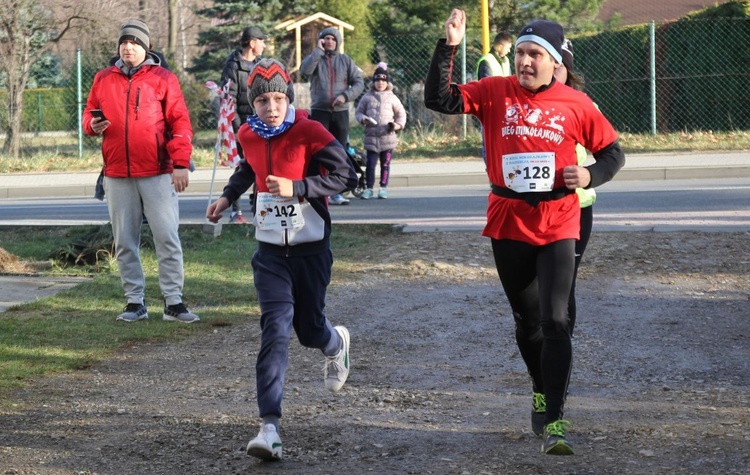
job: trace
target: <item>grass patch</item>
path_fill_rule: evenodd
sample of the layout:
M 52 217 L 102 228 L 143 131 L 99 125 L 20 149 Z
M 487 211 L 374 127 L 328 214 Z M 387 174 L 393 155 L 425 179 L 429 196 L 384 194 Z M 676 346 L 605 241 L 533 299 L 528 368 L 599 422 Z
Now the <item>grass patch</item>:
M 200 226 L 184 226 L 180 232 L 184 252 L 185 274 L 184 296 L 186 304 L 202 318 L 200 322 L 190 325 L 162 322 L 161 313 L 163 305 L 157 279 L 157 264 L 153 249 L 142 247 L 142 258 L 147 277 L 146 296 L 150 319 L 132 324 L 116 322 L 115 317 L 125 305 L 119 276 L 114 261 L 112 266 L 67 266 L 55 261 L 45 275 L 91 275 L 92 279 L 73 288 L 31 303 L 14 307 L 0 314 L 0 396 L 36 377 L 85 369 L 105 360 L 121 348 L 140 343 L 185 338 L 209 332 L 216 326 L 232 325 L 259 317 L 250 261 L 257 245 L 248 226 L 224 226 L 221 235 L 217 238 L 204 234 Z M 362 267 L 370 264 L 378 249 L 387 247 L 381 240 L 401 235 L 400 229 L 385 225 L 334 225 L 332 244 L 335 259 L 333 275 L 334 282 L 356 278 Z M 75 240 L 90 229 L 83 230 L 75 227 L 34 227 L 34 240 L 21 239 L 29 228 L 0 228 L 0 241 L 6 251 L 24 261 L 50 261 L 50 251 Z
M 750 131 L 713 132 L 709 131 L 684 131 L 677 133 L 652 135 L 648 134 L 635 134 L 624 132 L 620 134 L 620 143 L 625 153 L 671 153 L 722 151 L 741 151 L 750 150 Z M 394 161 L 425 160 L 437 159 L 444 160 L 460 160 L 475 159 L 481 156 L 481 135 L 472 127 L 465 138 L 445 133 L 437 126 L 417 124 L 409 126 L 400 136 L 400 142 L 394 157 Z M 101 154 L 97 148 L 86 148 L 82 158 L 78 158 L 74 136 L 58 138 L 56 146 L 33 145 L 25 146 L 21 158 L 4 157 L 0 162 L 0 173 L 22 173 L 80 171 L 97 172 L 101 167 Z M 214 147 L 216 136 L 214 131 L 200 131 L 195 135 L 193 159 L 195 165 L 200 168 L 209 168 L 213 166 L 215 152 Z M 354 126 L 350 130 L 351 144 L 363 152 L 363 128 Z

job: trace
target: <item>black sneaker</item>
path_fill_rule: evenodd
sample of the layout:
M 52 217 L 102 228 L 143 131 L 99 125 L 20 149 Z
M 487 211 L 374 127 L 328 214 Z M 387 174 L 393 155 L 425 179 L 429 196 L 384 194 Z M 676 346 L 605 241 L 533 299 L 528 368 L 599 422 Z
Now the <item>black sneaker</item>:
M 573 455 L 573 450 L 572 445 L 566 438 L 566 432 L 570 422 L 561 419 L 549 424 L 544 427 L 543 442 L 541 449 L 542 453 L 553 455 Z
M 174 305 L 165 306 L 163 317 L 163 321 L 175 321 L 185 323 L 191 323 L 201 320 L 198 316 L 188 311 L 187 307 L 182 302 Z
M 546 397 L 544 393 L 533 392 L 533 396 L 531 416 L 531 420 L 532 430 L 537 437 L 542 437 L 544 430 L 544 426 L 546 411 Z
M 140 320 L 148 318 L 147 309 L 144 303 L 128 303 L 121 314 L 117 316 L 116 321 L 122 321 L 132 323 Z

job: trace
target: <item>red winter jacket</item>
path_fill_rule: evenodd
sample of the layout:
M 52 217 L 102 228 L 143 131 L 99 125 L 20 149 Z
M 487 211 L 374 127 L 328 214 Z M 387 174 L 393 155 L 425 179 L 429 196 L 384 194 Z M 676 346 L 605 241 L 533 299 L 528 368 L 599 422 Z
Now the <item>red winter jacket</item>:
M 94 79 L 82 120 L 84 132 L 88 135 L 95 135 L 91 127 L 91 109 L 100 109 L 111 124 L 103 133 L 102 150 L 105 176 L 117 178 L 132 177 L 146 177 L 171 173 L 174 167 L 188 168 L 192 151 L 192 129 L 188 112 L 177 76 L 161 66 L 145 64 L 130 79 L 115 65 L 97 73 Z

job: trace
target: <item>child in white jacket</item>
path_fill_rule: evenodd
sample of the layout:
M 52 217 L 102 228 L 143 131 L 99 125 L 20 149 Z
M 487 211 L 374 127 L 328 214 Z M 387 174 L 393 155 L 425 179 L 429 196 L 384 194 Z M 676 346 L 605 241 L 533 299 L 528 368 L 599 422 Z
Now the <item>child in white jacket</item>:
M 375 169 L 378 159 L 380 160 L 380 189 L 378 193 L 378 198 L 383 199 L 387 198 L 387 187 L 389 179 L 390 165 L 394 150 L 399 142 L 395 132 L 404 128 L 406 121 L 406 111 L 398 97 L 394 94 L 390 75 L 387 70 L 387 64 L 380 62 L 376 68 L 370 90 L 361 98 L 356 111 L 356 120 L 365 127 L 364 134 L 364 147 L 366 151 L 366 189 L 359 198 L 366 199 L 373 198 L 373 188 L 375 180 Z

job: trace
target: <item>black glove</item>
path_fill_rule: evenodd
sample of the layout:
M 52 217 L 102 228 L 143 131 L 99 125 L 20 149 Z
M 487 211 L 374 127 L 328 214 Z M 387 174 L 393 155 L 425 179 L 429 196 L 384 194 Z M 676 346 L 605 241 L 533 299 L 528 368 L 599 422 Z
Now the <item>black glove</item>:
M 391 122 L 390 121 L 387 125 L 387 129 L 388 133 L 391 133 L 395 131 L 395 123 Z

